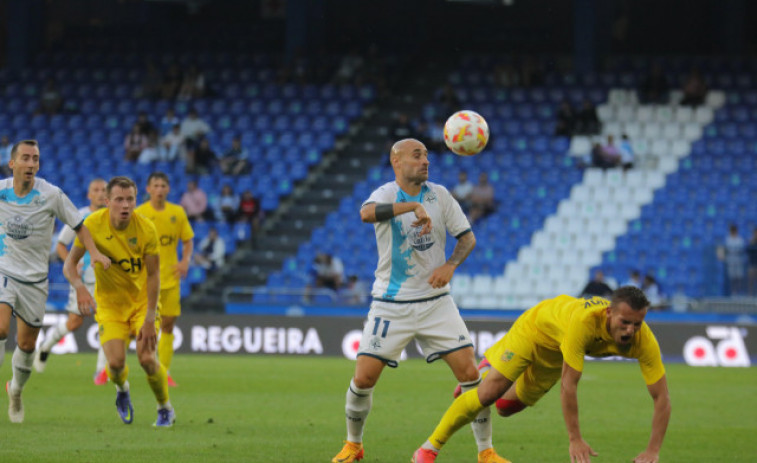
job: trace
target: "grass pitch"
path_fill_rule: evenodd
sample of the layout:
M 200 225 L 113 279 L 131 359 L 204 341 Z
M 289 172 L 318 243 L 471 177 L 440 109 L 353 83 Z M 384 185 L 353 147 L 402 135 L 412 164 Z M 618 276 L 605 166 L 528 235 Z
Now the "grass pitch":
M 173 429 L 153 429 L 156 414 L 154 400 L 133 354 L 129 356 L 130 378 L 135 417 L 133 425 L 123 425 L 115 412 L 113 385 L 94 387 L 91 379 L 95 358 L 91 353 L 51 357 L 45 374 L 34 373 L 24 392 L 26 419 L 22 425 L 13 425 L 6 419 L 7 398 L 3 399 L 0 420 L 0 462 L 14 462 L 236 462 L 328 462 L 341 447 L 345 434 L 343 411 L 345 392 L 355 364 L 339 358 L 176 355 L 171 372 L 180 386 L 169 391 L 177 413 L 177 423 Z M 661 456 L 661 462 L 723 461 L 732 463 L 757 461 L 757 369 L 695 368 L 675 364 L 666 366 L 674 411 Z M 412 360 L 402 363 L 398 369 L 387 369 L 374 394 L 374 406 L 365 430 L 366 462 L 409 462 L 412 452 L 427 438 L 451 400 L 454 379 L 445 364 Z M 578 391 L 583 435 L 599 454 L 597 463 L 628 462 L 645 448 L 651 424 L 652 404 L 636 364 L 589 362 Z M 537 406 L 505 420 L 494 415 L 494 443 L 499 452 L 516 463 L 568 462 L 567 439 L 556 386 Z M 468 426 L 456 434 L 438 458 L 439 462 L 475 462 L 476 448 Z M 10 376 L 10 355 L 6 355 L 0 376 L 4 383 Z

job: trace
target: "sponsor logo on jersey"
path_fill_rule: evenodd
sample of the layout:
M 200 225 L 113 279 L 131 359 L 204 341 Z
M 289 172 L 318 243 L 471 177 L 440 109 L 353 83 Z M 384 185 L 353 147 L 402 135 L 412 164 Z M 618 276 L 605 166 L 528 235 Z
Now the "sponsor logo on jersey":
M 423 227 L 412 227 L 407 236 L 409 244 L 416 250 L 419 251 L 424 251 L 430 249 L 434 244 L 433 235 L 430 233 L 421 236 L 420 233 Z
M 10 222 L 5 223 L 5 228 L 7 236 L 17 240 L 22 240 L 28 237 L 32 234 L 33 230 L 33 226 L 30 224 L 24 221 L 23 217 L 19 216 L 14 216 Z

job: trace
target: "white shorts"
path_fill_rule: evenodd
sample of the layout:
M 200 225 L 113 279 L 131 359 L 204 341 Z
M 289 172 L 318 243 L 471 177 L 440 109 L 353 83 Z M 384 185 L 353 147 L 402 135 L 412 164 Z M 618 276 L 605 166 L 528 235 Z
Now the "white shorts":
M 11 307 L 13 314 L 22 320 L 28 325 L 34 327 L 42 327 L 48 294 L 48 280 L 36 283 L 23 283 L 12 279 L 4 275 L 0 275 L 0 303 L 6 303 Z
M 76 314 L 81 315 L 78 305 L 77 297 L 75 289 L 71 286 L 69 286 L 69 295 L 67 304 L 65 308 L 68 312 Z M 85 283 L 85 286 L 89 293 L 94 297 L 95 282 L 91 283 Z
M 466 326 L 453 299 L 449 294 L 437 298 L 420 302 L 400 302 L 372 301 L 357 355 L 367 355 L 383 360 L 389 367 L 397 367 L 402 351 L 413 339 L 417 341 L 426 359 L 430 363 L 453 351 L 472 346 L 472 342 Z

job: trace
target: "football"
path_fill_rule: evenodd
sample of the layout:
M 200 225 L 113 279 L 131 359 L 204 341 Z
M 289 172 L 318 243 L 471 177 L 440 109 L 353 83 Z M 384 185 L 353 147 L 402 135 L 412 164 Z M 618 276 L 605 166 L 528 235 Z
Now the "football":
M 488 141 L 490 132 L 488 125 L 484 118 L 479 114 L 470 110 L 464 110 L 454 113 L 446 122 L 444 128 L 444 139 L 447 146 L 452 152 L 458 155 L 467 156 L 475 155 L 484 149 Z

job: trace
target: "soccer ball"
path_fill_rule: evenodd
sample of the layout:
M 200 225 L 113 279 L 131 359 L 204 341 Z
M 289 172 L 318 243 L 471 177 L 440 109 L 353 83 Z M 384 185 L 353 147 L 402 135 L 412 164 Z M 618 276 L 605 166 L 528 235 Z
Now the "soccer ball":
M 452 152 L 458 155 L 467 156 L 475 155 L 484 149 L 488 141 L 490 133 L 487 123 L 483 117 L 474 111 L 468 110 L 464 110 L 454 113 L 446 122 L 444 128 L 444 139 L 447 146 Z

